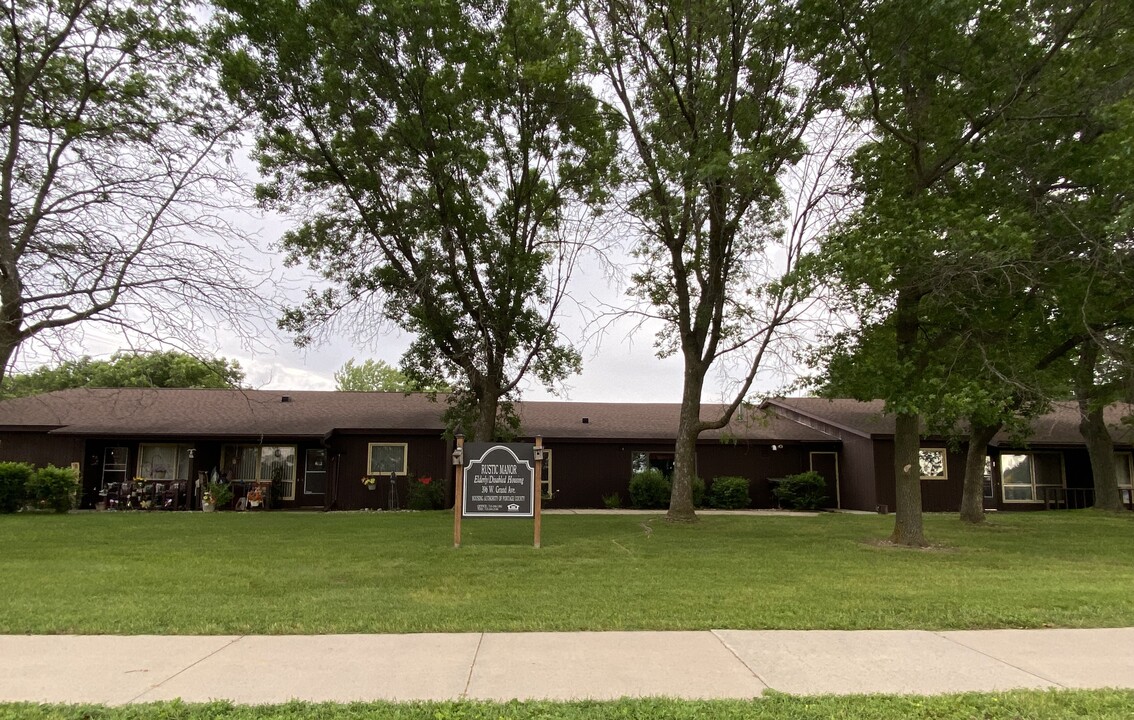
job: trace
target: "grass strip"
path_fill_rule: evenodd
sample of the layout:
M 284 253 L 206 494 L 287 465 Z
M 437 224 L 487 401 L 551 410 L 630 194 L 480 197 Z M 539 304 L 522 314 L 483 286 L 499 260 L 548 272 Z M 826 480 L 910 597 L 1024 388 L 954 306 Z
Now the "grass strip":
M 915 720 L 1062 720 L 1067 719 L 1126 720 L 1134 715 L 1134 691 L 1102 690 L 1018 691 L 999 693 L 972 693 L 932 696 L 838 696 L 798 697 L 772 693 L 752 701 L 686 701 L 670 699 L 626 699 L 609 702 L 529 702 L 487 703 L 483 702 L 310 704 L 304 703 L 240 707 L 228 703 L 188 704 L 177 702 L 111 707 L 92 705 L 48 705 L 14 704 L 0 705 L 0 720 L 355 720 L 377 718 L 396 720 L 669 720 L 788 720 L 853 719 L 862 720 L 902 719 Z
M 892 529 L 892 516 L 829 514 L 817 517 L 713 516 L 693 525 L 669 524 L 657 516 L 546 516 L 542 550 L 531 548 L 531 522 L 483 519 L 465 523 L 463 548 L 453 549 L 449 513 L 106 513 L 0 516 L 0 634 L 299 634 L 512 631 L 764 629 L 949 629 L 1134 626 L 1134 519 L 1083 511 L 998 514 L 984 527 L 965 527 L 953 516 L 927 515 L 927 533 L 936 546 L 928 550 L 893 548 L 878 542 Z

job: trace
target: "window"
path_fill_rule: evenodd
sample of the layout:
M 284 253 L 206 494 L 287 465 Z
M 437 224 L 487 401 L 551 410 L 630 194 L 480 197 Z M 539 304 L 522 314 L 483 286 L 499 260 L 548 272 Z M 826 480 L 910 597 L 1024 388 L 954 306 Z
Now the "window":
M 655 452 L 633 451 L 631 455 L 631 473 L 642 472 L 651 468 L 658 468 L 666 478 L 672 477 L 675 464 L 675 454 L 671 452 Z
M 1115 453 L 1115 461 L 1117 480 L 1121 501 L 1125 504 L 1130 505 L 1134 499 L 1131 494 L 1134 494 L 1134 486 L 1132 486 L 1132 478 L 1134 478 L 1134 472 L 1132 472 L 1132 461 L 1134 461 L 1134 456 L 1130 453 Z
M 919 451 L 919 462 L 921 479 L 926 480 L 943 480 L 947 478 L 947 453 L 945 449 L 923 449 Z
M 991 458 L 986 455 L 984 460 L 983 481 L 983 495 L 986 500 L 995 500 L 993 480 L 993 467 Z
M 1054 453 L 1036 453 L 1032 454 L 1001 454 L 1001 471 L 1003 502 L 1043 502 L 1051 493 L 1051 488 L 1064 488 L 1063 478 L 1062 455 Z
M 541 479 L 541 494 L 544 499 L 551 499 L 553 490 L 552 479 L 552 451 L 548 449 L 544 448 L 544 458 L 542 462 Z
M 243 483 L 270 482 L 278 486 L 280 499 L 293 500 L 295 496 L 296 462 L 296 446 L 230 445 L 224 447 L 222 463 L 226 469 L 229 481 Z
M 310 449 L 306 451 L 304 481 L 304 494 L 325 494 L 327 469 L 326 464 L 326 449 Z
M 405 475 L 407 471 L 407 443 L 369 443 L 369 456 L 368 475 L 387 475 L 394 474 Z
M 149 480 L 188 480 L 190 468 L 189 446 L 166 444 L 141 444 L 139 450 L 137 476 Z

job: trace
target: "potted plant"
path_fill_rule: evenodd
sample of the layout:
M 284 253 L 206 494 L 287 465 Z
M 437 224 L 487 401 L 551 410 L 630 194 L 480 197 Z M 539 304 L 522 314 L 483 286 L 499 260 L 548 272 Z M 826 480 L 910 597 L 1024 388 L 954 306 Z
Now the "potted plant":
M 363 476 L 361 481 L 369 490 L 373 490 L 376 488 L 377 478 L 373 476 Z
M 216 482 L 210 482 L 202 496 L 202 510 L 206 512 L 213 512 L 218 506 L 223 507 L 231 502 L 233 497 L 233 493 L 231 488 L 228 484 Z

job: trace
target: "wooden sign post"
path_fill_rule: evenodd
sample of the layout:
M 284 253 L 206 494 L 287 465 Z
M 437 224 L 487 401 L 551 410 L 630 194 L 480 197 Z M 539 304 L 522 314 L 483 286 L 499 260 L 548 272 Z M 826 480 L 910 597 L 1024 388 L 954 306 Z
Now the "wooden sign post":
M 455 493 L 454 516 L 454 547 L 459 549 L 461 542 L 461 527 L 464 467 L 463 456 L 464 437 L 461 433 L 456 438 L 456 448 L 453 453 L 453 462 L 455 470 Z
M 542 437 L 537 435 L 535 439 L 534 449 L 535 469 L 533 488 L 534 498 L 534 548 L 539 549 L 541 545 L 541 525 L 542 503 L 542 476 L 543 454 Z

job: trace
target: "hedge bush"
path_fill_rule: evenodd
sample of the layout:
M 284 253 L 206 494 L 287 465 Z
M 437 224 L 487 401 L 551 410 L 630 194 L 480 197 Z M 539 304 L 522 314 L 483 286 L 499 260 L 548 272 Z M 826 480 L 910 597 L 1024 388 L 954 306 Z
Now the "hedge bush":
M 408 481 L 407 502 L 407 508 L 411 510 L 432 510 L 444 508 L 445 495 L 442 481 L 428 477 L 419 478 L 410 477 Z
M 66 513 L 72 508 L 79 485 L 77 473 L 70 468 L 61 468 L 50 465 L 35 471 L 26 483 L 28 500 L 34 507 L 53 510 L 58 513 Z
M 809 471 L 784 478 L 772 492 L 782 506 L 789 509 L 812 511 L 822 509 L 828 502 L 827 482 L 818 472 Z
M 27 483 L 34 471 L 33 465 L 27 463 L 11 462 L 0 462 L 0 513 L 15 513 L 27 504 Z
M 724 476 L 714 478 L 709 495 L 709 505 L 714 508 L 725 509 L 741 509 L 748 508 L 751 503 L 749 492 L 749 480 L 743 477 L 731 476 Z
M 629 491 L 631 502 L 634 507 L 646 509 L 663 509 L 668 507 L 671 491 L 671 483 L 658 468 L 650 468 L 644 471 L 637 472 L 632 475 L 629 486 Z

